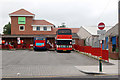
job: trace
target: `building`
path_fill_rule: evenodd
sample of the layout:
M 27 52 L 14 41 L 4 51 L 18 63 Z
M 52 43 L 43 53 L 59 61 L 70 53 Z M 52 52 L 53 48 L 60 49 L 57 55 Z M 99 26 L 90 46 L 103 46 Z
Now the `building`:
M 20 10 L 14 12 L 9 14 L 9 15 L 11 19 L 11 35 L 29 35 L 33 34 L 31 35 L 35 34 L 33 35 L 46 34 L 52 34 L 49 32 L 53 32 L 52 31 L 55 26 L 51 23 L 45 20 L 36 20 L 34 19 L 35 15 L 35 14 L 29 12 L 24 9 L 20 9 Z
M 77 34 L 78 34 L 79 38 L 84 40 L 84 42 L 85 44 L 83 45 L 95 47 L 100 47 L 99 36 L 97 33 L 98 27 L 96 26 L 88 26 L 90 27 L 86 26 L 88 27 L 84 26 L 81 26 Z M 109 30 L 111 27 L 110 26 L 106 26 L 105 29 L 105 30 Z M 103 46 L 104 46 L 104 45 L 103 44 Z M 104 49 L 104 48 L 103 47 L 103 49 Z
M 35 37 L 46 37 L 49 42 L 54 44 L 55 45 L 56 30 L 57 32 L 58 28 L 55 27 L 55 25 L 45 20 L 35 20 L 34 18 L 35 16 L 36 15 L 24 9 L 20 9 L 20 10 L 14 12 L 9 14 L 9 15 L 11 19 L 11 35 L 2 35 L 2 40 L 6 41 L 4 42 L 9 42 L 13 41 L 15 43 L 15 47 L 16 49 L 18 45 L 17 41 L 18 39 L 23 40 L 24 43 L 26 43 L 26 45 L 32 45 L 33 43 L 34 36 Z M 79 29 L 80 28 L 71 28 L 73 34 L 72 35 L 73 40 L 73 44 L 77 44 L 79 39 L 78 35 L 77 34 L 77 33 Z
M 110 26 L 106 26 L 104 30 L 108 31 L 105 33 L 105 38 L 106 39 L 102 40 L 102 49 L 110 50 L 109 51 L 109 57 L 114 59 L 118 59 L 118 54 L 119 56 L 118 51 L 119 49 L 118 48 L 119 44 L 118 46 L 119 41 L 118 30 L 118 24 L 116 24 L 116 25 L 112 27 Z M 79 38 L 83 40 L 84 40 L 84 41 L 85 44 L 83 45 L 95 47 L 100 47 L 100 41 L 98 33 L 97 35 L 97 30 L 98 30 L 97 26 L 95 27 L 96 26 L 88 27 L 82 27 L 84 26 L 80 27 L 80 28 L 77 34 L 78 34 Z
M 118 24 L 117 24 L 114 26 L 106 32 L 105 36 L 105 40 L 104 45 L 105 45 L 105 49 L 108 49 L 109 51 L 109 57 L 113 58 L 114 59 L 118 59 L 118 49 L 119 51 L 118 46 L 119 41 L 118 30 Z

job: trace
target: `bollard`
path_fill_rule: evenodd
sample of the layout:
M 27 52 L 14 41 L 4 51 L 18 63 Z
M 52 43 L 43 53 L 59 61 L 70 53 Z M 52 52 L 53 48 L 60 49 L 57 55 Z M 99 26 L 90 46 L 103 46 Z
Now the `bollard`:
M 99 71 L 102 72 L 102 57 L 100 57 L 99 60 Z

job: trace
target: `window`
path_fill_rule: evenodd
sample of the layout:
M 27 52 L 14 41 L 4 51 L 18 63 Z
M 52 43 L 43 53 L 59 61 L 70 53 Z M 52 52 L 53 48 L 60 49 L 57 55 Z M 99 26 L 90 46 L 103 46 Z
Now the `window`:
M 58 29 L 57 33 L 58 31 L 58 35 L 63 35 L 61 34 L 67 35 L 71 35 L 72 34 L 71 29 Z
M 37 31 L 40 31 L 40 27 L 38 25 L 37 27 Z
M 36 27 L 34 25 L 33 30 L 34 31 L 36 31 Z
M 72 44 L 75 44 L 75 40 L 72 40 Z
M 46 32 L 47 28 L 48 27 L 43 27 L 43 31 L 44 29 Z
M 25 21 L 25 17 L 18 17 L 18 24 L 25 24 L 26 22 Z
M 112 37 L 112 50 L 113 52 L 116 51 L 116 36 Z
M 24 25 L 20 25 L 19 28 L 20 31 L 24 31 L 25 30 L 25 26 Z
M 57 45 L 72 45 L 72 41 L 70 40 L 58 40 L 56 41 Z

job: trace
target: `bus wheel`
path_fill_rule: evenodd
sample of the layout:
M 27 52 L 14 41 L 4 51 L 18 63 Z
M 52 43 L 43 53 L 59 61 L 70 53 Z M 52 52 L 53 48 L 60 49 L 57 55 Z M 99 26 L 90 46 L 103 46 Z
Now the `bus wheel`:
M 34 51 L 37 51 L 35 48 Z
M 57 50 L 55 51 L 59 53 L 61 51 Z
M 55 51 L 58 52 L 58 50 Z
M 71 51 L 66 51 L 69 53 L 71 53 Z

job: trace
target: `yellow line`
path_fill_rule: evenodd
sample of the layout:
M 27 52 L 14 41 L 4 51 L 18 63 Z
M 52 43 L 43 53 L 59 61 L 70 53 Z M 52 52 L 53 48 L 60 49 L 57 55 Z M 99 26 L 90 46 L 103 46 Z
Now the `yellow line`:
M 111 76 L 118 75 L 116 76 L 120 75 L 120 74 L 103 74 L 99 75 L 93 75 L 96 76 Z
M 10 77 L 1 77 L 4 78 L 45 78 L 58 77 L 70 77 L 79 76 L 81 75 L 74 75 L 70 76 L 69 74 L 69 76 L 65 75 L 67 76 L 62 75 L 60 76 L 22 76 Z

